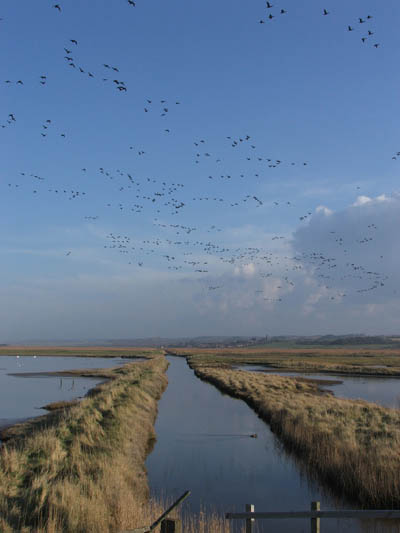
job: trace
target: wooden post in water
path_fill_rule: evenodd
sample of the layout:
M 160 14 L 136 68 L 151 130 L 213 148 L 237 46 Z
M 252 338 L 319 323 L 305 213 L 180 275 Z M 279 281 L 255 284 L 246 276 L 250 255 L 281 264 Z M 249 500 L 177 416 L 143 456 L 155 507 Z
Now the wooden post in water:
M 320 533 L 320 518 L 311 518 L 311 533 Z M 320 511 L 320 502 L 318 501 L 315 501 L 311 502 L 311 511 Z
M 246 533 L 253 533 L 253 526 L 255 519 L 253 518 L 247 518 L 246 521 Z M 252 504 L 246 504 L 245 508 L 245 512 L 247 513 L 254 512 L 255 510 L 255 506 Z
M 182 529 L 181 522 L 179 519 L 166 518 L 168 519 L 164 519 L 161 523 L 161 533 L 182 533 Z

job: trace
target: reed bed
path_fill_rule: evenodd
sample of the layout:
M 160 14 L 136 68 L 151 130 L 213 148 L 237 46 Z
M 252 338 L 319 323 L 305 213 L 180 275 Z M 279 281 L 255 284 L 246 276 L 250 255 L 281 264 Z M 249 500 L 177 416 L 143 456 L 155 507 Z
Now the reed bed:
M 313 476 L 324 482 L 338 494 L 366 508 L 400 508 L 400 411 L 383 407 L 369 402 L 340 399 L 321 392 L 316 384 L 274 375 L 211 367 L 199 364 L 193 356 L 189 362 L 198 377 L 213 384 L 223 392 L 246 401 L 270 426 L 284 444 L 286 449 L 295 455 Z

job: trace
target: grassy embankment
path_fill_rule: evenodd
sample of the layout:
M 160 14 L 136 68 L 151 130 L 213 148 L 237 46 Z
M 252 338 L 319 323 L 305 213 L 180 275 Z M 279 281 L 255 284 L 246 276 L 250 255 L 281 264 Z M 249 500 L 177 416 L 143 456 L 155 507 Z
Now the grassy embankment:
M 232 357 L 218 356 L 214 354 L 192 355 L 187 359 L 198 377 L 213 384 L 221 391 L 245 401 L 267 422 L 285 445 L 286 449 L 293 452 L 310 474 L 324 482 L 337 493 L 365 507 L 374 508 L 400 508 L 400 411 L 386 408 L 368 402 L 340 399 L 321 393 L 316 383 L 300 381 L 295 378 L 288 378 L 265 373 L 257 373 L 229 369 Z
M 8 440 L 0 450 L 0 531 L 5 533 L 16 531 L 92 533 L 123 530 L 151 523 L 165 508 L 166 504 L 149 500 L 149 492 L 144 462 L 155 440 L 153 425 L 157 411 L 157 402 L 167 384 L 165 373 L 168 364 L 164 357 L 157 357 L 147 362 L 130 364 L 120 368 L 76 373 L 108 378 L 107 382 L 96 387 L 80 403 L 52 404 L 48 407 L 51 413 L 6 430 L 2 436 Z M 189 517 L 186 531 L 230 531 L 219 518 L 201 516 L 200 518 Z
M 196 356 L 196 361 L 200 364 L 212 367 L 228 368 L 243 364 L 258 364 L 263 365 L 269 370 L 295 371 L 302 372 L 346 374 L 358 375 L 391 376 L 400 376 L 400 349 L 382 346 L 354 347 L 302 347 L 295 348 L 262 347 L 248 348 L 200 349 L 177 349 L 172 351 L 179 355 Z

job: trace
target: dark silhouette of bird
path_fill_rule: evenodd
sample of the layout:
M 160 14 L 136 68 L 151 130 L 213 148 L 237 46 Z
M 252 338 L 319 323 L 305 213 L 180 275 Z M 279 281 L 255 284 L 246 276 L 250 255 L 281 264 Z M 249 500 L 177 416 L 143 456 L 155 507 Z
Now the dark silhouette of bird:
M 61 11 L 61 6 L 59 4 L 55 4 L 54 6 L 53 4 L 53 8 L 55 8 L 59 10 L 60 13 Z
M 266 2 L 266 7 L 269 9 L 273 7 L 272 3 L 271 5 L 269 1 Z
M 374 46 L 376 48 L 380 47 L 379 46 L 379 43 L 375 43 Z
M 348 31 L 353 31 L 354 30 L 349 24 L 348 29 Z
M 76 39 L 70 39 L 70 42 L 76 45 L 78 45 L 78 43 Z
M 323 11 L 323 15 L 328 15 L 329 13 L 325 8 Z

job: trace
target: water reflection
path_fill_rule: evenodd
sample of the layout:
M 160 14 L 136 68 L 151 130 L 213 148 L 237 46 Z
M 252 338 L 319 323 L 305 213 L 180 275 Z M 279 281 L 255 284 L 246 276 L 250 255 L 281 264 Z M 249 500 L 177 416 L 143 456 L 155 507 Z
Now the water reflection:
M 159 496 L 177 497 L 187 489 L 193 491 L 182 507 L 197 512 L 203 507 L 216 509 L 222 513 L 244 511 L 246 503 L 253 503 L 258 511 L 290 511 L 310 509 L 310 501 L 320 500 L 322 509 L 346 508 L 346 503 L 335 500 L 329 492 L 308 477 L 282 449 L 267 425 L 242 401 L 223 395 L 214 387 L 196 378 L 184 359 L 169 357 L 170 365 L 168 372 L 169 385 L 159 404 L 159 412 L 156 424 L 157 443 L 147 461 L 148 476 L 152 493 Z M 259 523 L 259 531 L 289 533 L 310 532 L 309 521 L 300 519 L 288 520 L 267 520 Z M 365 522 L 343 519 L 330 519 L 322 522 L 324 533 L 365 531 Z M 372 531 L 392 531 L 390 526 L 381 527 L 374 523 Z M 257 434 L 257 438 L 250 438 L 249 434 Z

